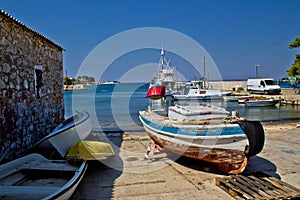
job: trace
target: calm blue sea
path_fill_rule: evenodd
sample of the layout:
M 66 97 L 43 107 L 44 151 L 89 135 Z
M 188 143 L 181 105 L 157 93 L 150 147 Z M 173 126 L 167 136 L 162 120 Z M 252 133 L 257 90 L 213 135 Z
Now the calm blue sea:
M 148 83 L 119 83 L 121 84 L 112 85 L 87 86 L 87 90 L 79 91 L 65 91 L 64 95 L 65 105 L 65 113 L 66 117 L 72 115 L 72 111 L 81 110 L 86 110 L 96 116 L 93 122 L 93 126 L 104 128 L 119 128 L 125 131 L 136 130 L 142 130 L 141 124 L 138 118 L 138 112 L 141 110 L 145 110 L 150 103 L 150 101 L 145 98 L 149 85 Z M 298 120 L 300 119 L 300 106 L 293 106 L 289 105 L 287 106 L 265 107 L 248 107 L 242 104 L 238 104 L 237 102 L 228 102 L 218 101 L 216 102 L 208 102 L 208 103 L 222 107 L 229 111 L 238 111 L 240 116 L 252 120 L 259 120 L 263 122 L 267 122 L 272 121 L 276 122 Z

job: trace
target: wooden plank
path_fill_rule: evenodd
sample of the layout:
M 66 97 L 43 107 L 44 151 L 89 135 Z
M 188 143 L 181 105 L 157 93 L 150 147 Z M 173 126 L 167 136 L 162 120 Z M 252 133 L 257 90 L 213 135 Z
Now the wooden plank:
M 227 188 L 226 189 L 225 191 L 235 198 L 239 196 L 245 197 L 243 198 L 245 199 L 254 199 L 254 197 L 246 193 L 238 188 L 234 185 L 229 182 L 228 180 L 224 180 L 223 178 L 216 178 L 216 185 L 221 185 L 225 186 L 221 189 Z
M 257 192 L 252 190 L 252 188 L 247 187 L 248 184 L 246 183 L 245 185 L 241 183 L 240 184 L 236 178 L 238 176 L 231 176 L 230 179 L 229 179 L 232 184 L 240 188 L 244 191 L 246 192 L 253 197 L 258 198 L 262 198 Z
M 300 197 L 300 191 L 296 188 L 288 184 L 273 177 L 272 178 L 274 179 L 270 179 L 271 177 L 267 179 L 264 178 L 264 180 L 269 182 L 275 186 L 279 188 L 278 189 L 282 190 L 282 191 L 286 192 L 286 197 L 291 198 Z
M 75 171 L 79 168 L 78 167 L 64 163 L 32 163 L 34 164 L 30 163 L 28 164 L 24 164 L 22 165 L 22 169 L 42 170 L 59 171 Z
M 2 196 L 7 195 L 27 195 L 25 194 L 34 195 L 48 195 L 53 193 L 57 191 L 61 187 L 49 186 L 0 186 L 0 193 Z
M 292 189 L 300 194 L 300 189 L 297 188 L 285 182 L 279 180 L 274 177 L 269 177 L 269 179 L 275 182 L 278 182 L 283 185 L 287 187 Z
M 252 175 L 248 176 L 238 175 L 230 175 L 232 176 L 222 177 L 216 178 L 216 185 L 236 199 L 292 199 L 300 197 L 300 190 L 297 188 L 289 184 L 277 179 L 273 177 L 269 177 L 261 176 L 257 177 Z
M 264 191 L 272 192 L 273 196 L 277 198 L 286 198 L 286 193 L 280 190 L 279 190 L 271 184 L 260 179 L 256 177 L 251 175 L 252 176 L 247 176 L 252 179 L 258 183 L 265 187 Z
M 262 199 L 269 199 L 273 197 L 271 196 L 267 193 L 262 190 L 261 189 L 260 185 L 253 184 L 255 183 L 251 181 L 252 180 L 248 178 L 243 176 L 235 176 L 236 179 L 242 184 L 246 186 L 257 193 L 260 196 L 257 198 Z
M 267 198 L 271 199 L 274 195 L 275 194 L 271 191 L 267 190 L 265 190 L 265 186 L 264 186 L 260 184 L 256 184 L 256 182 L 255 182 L 251 179 L 247 178 L 249 177 L 243 176 L 238 176 L 242 179 L 245 180 L 248 185 L 249 183 L 250 188 L 251 187 L 257 188 L 259 194 Z

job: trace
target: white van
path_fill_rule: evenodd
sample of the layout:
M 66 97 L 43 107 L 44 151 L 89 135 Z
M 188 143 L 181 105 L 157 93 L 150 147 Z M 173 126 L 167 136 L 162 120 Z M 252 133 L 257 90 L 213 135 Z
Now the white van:
M 257 78 L 253 79 L 248 79 L 247 82 L 247 91 L 251 93 L 255 93 L 272 94 L 280 94 L 281 90 L 279 84 L 274 79 L 270 78 Z

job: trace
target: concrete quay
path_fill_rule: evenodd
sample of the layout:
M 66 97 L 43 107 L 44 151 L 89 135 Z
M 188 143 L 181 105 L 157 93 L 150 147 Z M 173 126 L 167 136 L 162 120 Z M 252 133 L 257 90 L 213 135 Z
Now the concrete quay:
M 116 155 L 113 157 L 101 162 L 97 161 L 90 162 L 87 172 L 71 199 L 119 199 L 123 200 L 146 199 L 162 199 L 166 200 L 183 199 L 234 199 L 231 196 L 215 185 L 215 177 L 222 177 L 228 175 L 214 169 L 210 164 L 195 160 L 184 158 L 173 158 L 170 156 L 156 160 L 150 163 L 146 160 L 143 157 L 149 142 L 149 138 L 145 132 L 132 134 L 124 133 L 115 133 L 106 138 L 104 134 L 98 133 L 94 133 L 88 140 L 99 140 L 108 142 L 113 145 Z M 267 124 L 263 124 L 266 136 L 265 146 L 261 153 L 251 158 L 248 166 L 244 174 L 248 174 L 253 172 L 262 171 L 294 186 L 300 189 L 300 128 L 297 128 L 300 122 L 292 122 L 294 123 Z

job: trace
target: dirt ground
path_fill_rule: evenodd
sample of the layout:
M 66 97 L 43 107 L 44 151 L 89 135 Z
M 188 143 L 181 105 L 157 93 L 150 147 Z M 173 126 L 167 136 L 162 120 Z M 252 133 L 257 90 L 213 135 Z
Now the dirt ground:
M 150 163 L 144 159 L 144 155 L 149 142 L 149 139 L 146 133 L 130 134 L 122 133 L 109 135 L 109 138 L 100 135 L 101 140 L 105 140 L 113 145 L 116 155 L 112 158 L 105 160 L 101 162 L 95 161 L 90 162 L 87 172 L 79 186 L 73 195 L 71 199 L 119 199 L 123 200 L 146 199 L 162 199 L 166 200 L 183 199 L 214 199 L 218 200 L 229 199 L 233 199 L 231 196 L 215 185 L 215 178 L 227 175 L 214 169 L 210 164 L 190 159 L 184 158 L 169 157 L 158 159 Z M 251 158 L 244 174 L 250 173 L 258 171 L 262 171 L 294 186 L 300 189 L 300 122 L 295 122 L 291 123 L 277 123 L 263 124 L 266 137 L 264 149 L 260 154 Z M 91 137 L 98 138 L 99 135 Z

